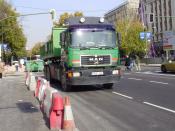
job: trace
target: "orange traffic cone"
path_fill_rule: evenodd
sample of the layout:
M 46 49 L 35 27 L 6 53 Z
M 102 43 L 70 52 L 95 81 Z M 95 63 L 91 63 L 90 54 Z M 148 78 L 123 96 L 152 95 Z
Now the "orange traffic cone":
M 74 131 L 76 129 L 74 120 L 72 111 L 70 103 L 70 98 L 69 97 L 65 97 L 64 106 L 64 116 L 63 127 L 64 131 Z

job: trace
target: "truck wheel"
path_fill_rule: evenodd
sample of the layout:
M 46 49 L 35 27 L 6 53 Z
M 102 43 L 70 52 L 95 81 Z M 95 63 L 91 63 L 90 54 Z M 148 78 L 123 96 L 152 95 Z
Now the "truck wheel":
M 66 77 L 66 73 L 64 72 L 62 72 L 61 80 L 61 84 L 63 91 L 67 92 L 71 90 L 71 86 L 67 84 Z
M 112 89 L 113 87 L 113 83 L 106 83 L 108 84 L 103 84 L 103 87 L 107 89 Z
M 47 76 L 47 66 L 45 66 L 44 69 L 44 75 L 46 79 Z
M 50 70 L 48 66 L 47 71 L 47 80 L 50 82 L 51 81 Z

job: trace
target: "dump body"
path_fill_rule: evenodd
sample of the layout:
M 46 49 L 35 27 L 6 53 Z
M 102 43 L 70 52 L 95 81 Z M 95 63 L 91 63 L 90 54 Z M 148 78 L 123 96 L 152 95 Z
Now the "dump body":
M 66 28 L 52 28 L 52 31 L 51 40 L 47 41 L 41 48 L 40 52 L 43 59 L 49 59 L 59 57 L 61 56 L 61 52 L 60 37 L 60 33 L 64 31 Z
M 114 26 L 109 23 L 105 20 L 98 17 L 84 17 L 86 18 L 74 17 L 76 18 L 71 18 L 66 21 L 67 28 L 52 28 L 52 34 L 51 38 L 41 49 L 41 55 L 45 62 L 45 66 L 44 70 L 46 78 L 51 81 L 54 80 L 59 80 L 64 91 L 68 91 L 74 85 L 90 85 L 99 84 L 109 88 L 120 79 L 121 74 L 120 69 L 117 64 L 118 64 L 119 53 L 118 50 L 118 45 L 117 41 L 118 41 Z

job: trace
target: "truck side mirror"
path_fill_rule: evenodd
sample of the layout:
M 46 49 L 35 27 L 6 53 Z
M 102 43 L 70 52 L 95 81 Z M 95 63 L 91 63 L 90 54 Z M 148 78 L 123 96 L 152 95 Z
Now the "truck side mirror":
M 121 45 L 121 33 L 117 32 L 117 41 L 120 48 Z

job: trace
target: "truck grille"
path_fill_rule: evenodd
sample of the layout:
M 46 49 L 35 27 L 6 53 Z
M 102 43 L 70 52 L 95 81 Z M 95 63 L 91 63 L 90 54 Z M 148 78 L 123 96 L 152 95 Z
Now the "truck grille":
M 81 65 L 85 66 L 86 65 L 105 65 L 103 64 L 107 65 L 105 64 L 111 64 L 111 59 L 110 55 L 102 55 L 98 56 L 81 56 Z

